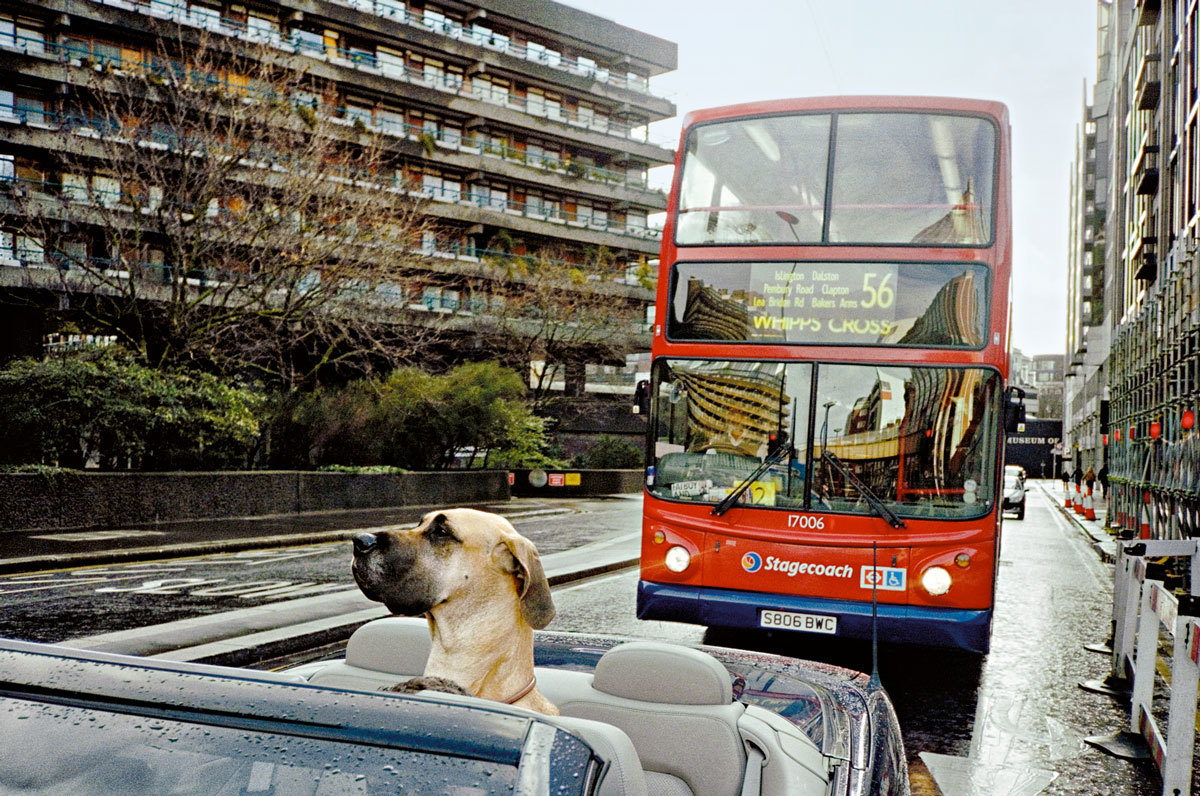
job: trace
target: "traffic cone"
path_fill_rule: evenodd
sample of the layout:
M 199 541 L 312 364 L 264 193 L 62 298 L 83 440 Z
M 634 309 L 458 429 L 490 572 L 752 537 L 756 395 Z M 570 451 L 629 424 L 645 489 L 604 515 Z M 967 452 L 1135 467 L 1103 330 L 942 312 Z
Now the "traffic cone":
M 1077 484 L 1075 488 L 1076 493 L 1073 499 L 1073 509 L 1076 514 L 1083 515 L 1083 500 L 1080 491 L 1080 486 Z
M 1091 488 L 1088 488 L 1084 496 L 1083 506 L 1085 519 L 1092 520 L 1096 520 L 1096 515 L 1094 507 Z

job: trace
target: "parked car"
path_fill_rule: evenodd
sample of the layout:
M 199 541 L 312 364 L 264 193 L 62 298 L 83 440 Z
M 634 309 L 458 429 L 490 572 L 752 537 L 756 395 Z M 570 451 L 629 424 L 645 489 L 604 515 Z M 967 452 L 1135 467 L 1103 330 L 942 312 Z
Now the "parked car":
M 1025 515 L 1026 492 L 1028 491 L 1024 479 L 1006 472 L 1004 479 L 1002 507 L 1002 512 L 1015 512 L 1017 520 L 1023 520 Z
M 80 651 L 59 646 L 0 640 L 0 731 L 6 739 L 0 758 L 0 792 L 159 794 L 471 793 L 642 795 L 669 787 L 673 793 L 842 794 L 908 794 L 906 759 L 894 710 L 884 690 L 862 673 L 792 658 L 720 648 L 539 631 L 536 639 L 537 685 L 563 712 L 557 718 L 471 697 L 430 692 L 403 694 L 378 691 L 420 671 L 430 640 L 424 620 L 394 617 L 369 623 L 354 633 L 343 659 L 306 664 L 284 672 L 263 672 Z
M 1010 465 L 1005 465 L 1005 476 L 1013 476 L 1020 480 L 1023 486 L 1027 478 L 1026 470 L 1022 466 L 1008 464 Z

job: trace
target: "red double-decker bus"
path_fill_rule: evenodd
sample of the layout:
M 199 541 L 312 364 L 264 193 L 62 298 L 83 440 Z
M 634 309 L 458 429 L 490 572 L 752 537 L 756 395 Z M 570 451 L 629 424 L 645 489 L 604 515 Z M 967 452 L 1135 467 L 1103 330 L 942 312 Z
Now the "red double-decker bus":
M 1006 106 L 990 101 L 913 97 L 838 97 L 761 102 L 694 112 L 685 118 L 665 227 L 652 350 L 651 401 L 638 616 L 722 627 L 771 629 L 958 647 L 984 654 L 989 643 L 1000 538 L 1010 313 L 1011 227 L 1009 122 Z

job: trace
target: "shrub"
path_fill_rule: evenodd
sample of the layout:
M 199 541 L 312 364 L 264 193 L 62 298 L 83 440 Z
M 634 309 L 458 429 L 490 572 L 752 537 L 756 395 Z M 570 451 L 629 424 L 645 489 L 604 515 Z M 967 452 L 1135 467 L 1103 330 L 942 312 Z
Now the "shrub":
M 576 466 L 588 469 L 635 469 L 643 466 L 643 453 L 638 447 L 627 441 L 607 435 L 601 435 L 597 441 L 582 454 L 576 457 L 575 462 Z
M 458 453 L 475 452 L 470 464 L 485 467 L 518 466 L 509 462 L 536 462 L 549 466 L 555 461 L 547 456 L 545 423 L 524 404 L 525 388 L 518 374 L 493 362 L 463 364 L 443 375 L 432 375 L 415 368 L 399 368 L 383 379 L 360 380 L 338 390 L 321 390 L 302 399 L 291 415 L 292 429 L 305 440 L 308 466 L 389 466 L 412 470 L 434 470 L 454 467 Z
M 260 396 L 202 373 L 161 371 L 145 367 L 121 349 L 90 350 L 43 361 L 28 359 L 12 362 L 0 372 L 0 426 L 7 430 L 8 444 L 0 448 L 0 465 L 50 465 L 80 469 L 93 462 L 103 469 L 171 470 L 243 467 L 259 432 Z

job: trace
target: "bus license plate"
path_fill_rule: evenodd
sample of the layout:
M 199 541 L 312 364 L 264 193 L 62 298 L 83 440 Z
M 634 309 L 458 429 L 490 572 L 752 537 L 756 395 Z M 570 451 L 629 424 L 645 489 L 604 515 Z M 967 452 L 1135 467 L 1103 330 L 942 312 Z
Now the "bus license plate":
M 760 627 L 829 634 L 836 634 L 837 617 L 771 610 L 763 610 L 760 615 Z

